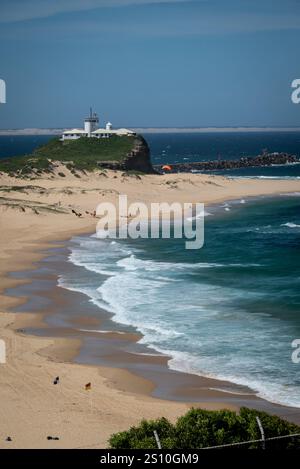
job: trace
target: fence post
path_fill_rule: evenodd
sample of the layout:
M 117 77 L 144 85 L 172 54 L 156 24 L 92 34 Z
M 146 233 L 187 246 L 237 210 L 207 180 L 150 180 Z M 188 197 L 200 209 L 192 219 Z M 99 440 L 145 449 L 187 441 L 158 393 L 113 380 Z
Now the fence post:
M 156 430 L 154 430 L 153 434 L 154 432 L 154 434 L 158 449 L 162 449 L 158 434 Z
M 265 436 L 263 427 L 261 422 L 258 416 L 256 416 L 256 420 L 261 434 L 262 445 L 262 449 L 263 449 L 267 448 L 265 446 Z

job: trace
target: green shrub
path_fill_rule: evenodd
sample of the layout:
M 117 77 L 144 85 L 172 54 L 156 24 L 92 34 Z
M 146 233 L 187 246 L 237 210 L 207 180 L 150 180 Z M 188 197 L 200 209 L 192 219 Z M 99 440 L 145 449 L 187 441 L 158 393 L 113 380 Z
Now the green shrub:
M 174 438 L 175 434 L 173 425 L 164 417 L 153 421 L 149 421 L 143 420 L 139 426 L 130 428 L 130 430 L 122 432 L 112 435 L 109 441 L 112 448 L 124 448 L 155 449 L 157 446 L 153 432 L 156 430 L 159 436 L 161 443 L 164 448 L 173 448 L 175 443 Z
M 216 411 L 210 411 L 193 408 L 183 416 L 179 418 L 176 425 L 177 447 L 182 449 L 187 448 L 199 448 L 209 446 L 233 443 L 247 439 L 247 435 L 246 431 L 243 427 L 241 417 L 234 412 L 228 410 Z
M 240 409 L 240 415 L 243 420 L 243 424 L 247 430 L 247 439 L 260 439 L 261 435 L 256 420 L 256 416 L 258 416 L 262 424 L 266 438 L 291 434 L 300 433 L 300 427 L 276 416 L 267 413 L 244 407 Z M 300 449 L 300 438 L 289 438 L 287 439 L 283 439 L 266 442 L 266 448 L 273 449 Z M 261 447 L 261 442 L 250 447 L 255 448 Z
M 135 449 L 140 448 L 146 449 L 157 448 L 153 431 L 156 429 L 163 449 L 194 449 L 253 440 L 260 440 L 261 436 L 256 417 L 260 418 L 263 426 L 266 438 L 291 434 L 300 433 L 300 427 L 277 417 L 253 409 L 241 408 L 239 413 L 227 410 L 213 411 L 191 408 L 184 416 L 180 417 L 174 425 L 164 418 L 152 421 L 143 420 L 139 426 L 133 427 L 128 430 L 112 435 L 109 441 L 111 448 Z M 300 449 L 300 437 L 290 438 L 266 442 L 266 449 Z M 262 447 L 261 442 L 237 446 L 234 448 L 257 449 Z

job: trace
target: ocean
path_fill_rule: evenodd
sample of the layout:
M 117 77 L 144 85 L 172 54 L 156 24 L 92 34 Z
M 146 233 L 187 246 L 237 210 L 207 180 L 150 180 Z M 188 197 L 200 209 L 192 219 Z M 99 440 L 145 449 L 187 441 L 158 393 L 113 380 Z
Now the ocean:
M 8 136 L 0 135 L 0 159 L 9 157 L 14 156 L 29 154 L 35 149 L 39 146 L 47 143 L 51 139 L 55 136 L 43 135 L 34 135 L 20 136 L 14 135 Z
M 92 236 L 74 237 L 69 245 L 69 261 L 75 268 L 76 275 L 63 271 L 57 281 L 62 288 L 83 293 L 92 304 L 99 308 L 99 317 L 103 308 L 112 313 L 116 329 L 140 331 L 143 335 L 142 344 L 170 356 L 169 368 L 224 380 L 250 387 L 260 396 L 270 401 L 300 408 L 300 365 L 292 362 L 292 341 L 300 338 L 300 192 L 271 198 L 261 197 L 233 201 L 207 207 L 205 221 L 205 244 L 201 250 L 185 250 L 184 240 L 174 239 L 102 240 Z M 233 159 L 260 153 L 263 148 L 300 155 L 300 133 L 294 132 L 248 134 L 144 134 L 151 148 L 152 162 L 158 164 L 221 158 Z M 258 178 L 300 178 L 300 164 L 221 172 L 229 177 Z M 0 157 L 29 152 L 52 137 L 0 137 Z
M 145 137 L 150 147 L 153 164 L 172 164 L 182 162 L 187 162 L 222 159 L 238 159 L 244 156 L 256 156 L 264 149 L 273 152 L 286 152 L 300 156 L 300 132 L 238 132 L 188 133 L 145 133 Z M 44 135 L 34 136 L 0 136 L 0 158 L 31 153 L 36 147 L 49 141 L 54 136 Z M 300 164 L 292 165 L 266 167 L 262 168 L 247 168 L 214 172 L 218 174 L 222 174 L 233 177 L 250 177 L 281 178 L 300 177 Z
M 77 275 L 64 273 L 59 277 L 59 285 L 64 288 L 84 293 L 93 304 L 112 313 L 117 330 L 121 325 L 129 330 L 135 329 L 143 334 L 141 343 L 170 356 L 169 367 L 173 369 L 225 380 L 252 388 L 259 396 L 273 402 L 300 408 L 300 365 L 292 362 L 292 341 L 300 337 L 300 193 L 273 198 L 263 198 L 238 200 L 209 207 L 205 218 L 205 244 L 201 250 L 185 250 L 184 240 L 174 239 L 102 240 L 92 236 L 81 236 L 73 238 L 70 247 L 69 261 L 77 267 Z
M 172 164 L 176 163 L 223 159 L 228 160 L 235 160 L 247 156 L 256 156 L 266 149 L 270 152 L 285 152 L 296 155 L 300 158 L 300 132 L 241 132 L 233 133 L 212 132 L 214 133 L 176 134 L 145 134 L 145 137 L 149 144 L 151 151 L 152 160 L 153 164 Z M 254 168 L 243 168 L 231 170 L 215 171 L 212 173 L 224 175 L 231 177 L 262 178 L 296 178 L 300 177 L 300 164 Z

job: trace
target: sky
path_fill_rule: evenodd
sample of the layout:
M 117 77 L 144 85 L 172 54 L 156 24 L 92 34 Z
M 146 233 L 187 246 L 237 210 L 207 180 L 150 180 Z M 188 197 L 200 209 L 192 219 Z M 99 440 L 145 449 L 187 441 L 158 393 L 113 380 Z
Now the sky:
M 300 0 L 47 0 L 0 0 L 0 78 L 6 82 L 6 104 L 0 104 L 0 128 L 46 128 L 82 126 L 82 120 L 88 113 L 90 105 L 99 115 L 101 125 L 109 120 L 116 126 L 137 127 L 280 126 L 300 126 L 300 105 L 291 103 L 292 80 L 300 77 L 299 45 L 300 35 Z

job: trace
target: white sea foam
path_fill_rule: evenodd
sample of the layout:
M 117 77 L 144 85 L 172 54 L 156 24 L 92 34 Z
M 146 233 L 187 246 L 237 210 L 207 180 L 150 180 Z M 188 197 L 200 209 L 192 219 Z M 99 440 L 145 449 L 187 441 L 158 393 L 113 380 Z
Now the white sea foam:
M 282 196 L 287 197 L 300 197 L 300 192 L 290 192 L 286 193 L 280 193 L 281 198 Z
M 213 214 L 209 212 L 204 210 L 205 211 L 202 211 L 198 214 L 196 216 L 190 217 L 186 217 L 187 221 L 190 221 L 204 217 L 213 216 Z
M 300 228 L 300 225 L 298 224 L 296 224 L 292 222 L 288 222 L 283 224 L 280 226 L 285 226 L 291 228 Z
M 276 180 L 280 179 L 289 180 L 296 180 L 300 179 L 300 176 L 267 176 L 263 175 L 243 176 L 236 176 L 228 175 L 227 177 L 231 179 L 271 179 Z
M 60 278 L 60 286 L 85 293 L 93 303 L 112 312 L 114 321 L 129 326 L 134 326 L 143 336 L 140 342 L 162 354 L 170 356 L 169 367 L 174 369 L 223 380 L 250 387 L 260 396 L 274 402 L 300 407 L 299 391 L 295 385 L 284 386 L 283 382 L 289 382 L 288 371 L 284 369 L 278 370 L 278 364 L 286 352 L 286 338 L 290 336 L 289 322 L 285 323 L 265 312 L 259 313 L 243 311 L 240 307 L 236 308 L 235 304 L 241 305 L 247 298 L 256 302 L 260 299 L 259 292 L 209 283 L 193 282 L 193 276 L 206 271 L 231 268 L 260 267 L 259 263 L 211 263 L 165 262 L 140 258 L 136 249 L 119 242 L 103 242 L 103 249 L 95 251 L 96 246 L 82 243 L 72 250 L 70 261 L 79 266 L 96 273 L 105 274 L 105 278 L 99 276 L 99 288 L 72 283 L 68 279 Z M 276 348 L 274 342 L 276 336 Z M 267 379 L 269 375 L 274 377 Z
M 112 334 L 110 333 L 121 335 L 123 335 L 127 333 L 123 331 L 110 330 L 106 330 L 88 329 L 77 329 L 80 331 L 90 333 L 108 334 Z
M 138 270 L 140 269 L 146 271 L 153 272 L 160 271 L 158 272 L 167 271 L 170 273 L 176 271 L 186 271 L 202 269 L 219 268 L 242 267 L 256 267 L 262 265 L 257 263 L 227 263 L 229 264 L 220 263 L 196 262 L 198 263 L 170 262 L 165 262 L 149 260 L 145 260 L 138 258 L 133 253 L 129 257 L 125 257 L 118 261 L 117 265 L 126 269 L 124 270 Z
M 217 380 L 230 382 L 239 385 L 244 386 L 254 391 L 257 396 L 277 404 L 300 408 L 299 387 L 294 385 L 285 385 L 277 381 L 275 382 L 267 382 L 261 379 L 255 379 L 235 374 L 226 374 L 221 368 L 216 372 L 214 373 L 206 371 L 199 369 L 198 357 L 192 355 L 187 353 L 182 353 L 172 350 L 165 350 L 166 355 L 172 356 L 172 359 L 168 363 L 169 368 L 174 370 L 206 377 Z M 240 369 L 238 365 L 237 370 Z

